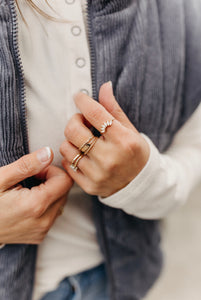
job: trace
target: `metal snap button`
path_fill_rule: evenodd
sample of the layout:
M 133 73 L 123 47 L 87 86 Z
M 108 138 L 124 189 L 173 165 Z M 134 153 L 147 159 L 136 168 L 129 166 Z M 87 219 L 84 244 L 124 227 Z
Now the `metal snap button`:
M 81 28 L 78 26 L 73 26 L 71 29 L 72 34 L 75 36 L 79 36 L 81 33 Z
M 86 65 L 86 62 L 84 58 L 78 58 L 76 61 L 76 63 L 77 67 L 82 68 Z
M 76 1 L 74 0 L 65 0 L 65 3 L 68 4 L 72 4 Z
M 89 95 L 89 91 L 86 89 L 81 89 L 80 92 L 85 93 L 83 94 Z

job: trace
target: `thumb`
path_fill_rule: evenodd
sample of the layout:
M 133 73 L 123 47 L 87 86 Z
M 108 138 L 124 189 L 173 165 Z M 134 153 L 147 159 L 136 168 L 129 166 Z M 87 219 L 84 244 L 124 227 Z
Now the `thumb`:
M 112 86 L 112 82 L 110 81 L 105 83 L 100 87 L 99 96 L 99 100 L 100 104 L 104 106 L 107 111 L 111 113 L 112 116 L 117 120 L 124 126 L 130 129 L 135 130 L 134 126 L 133 125 L 125 114 L 116 100 L 114 96 Z
M 25 179 L 35 175 L 39 173 L 48 166 L 52 162 L 53 158 L 53 154 L 52 150 L 48 147 L 44 147 L 44 148 L 38 150 L 30 154 L 26 155 L 25 155 L 16 161 L 6 166 L 0 168 L 0 190 L 4 191 L 17 184 Z

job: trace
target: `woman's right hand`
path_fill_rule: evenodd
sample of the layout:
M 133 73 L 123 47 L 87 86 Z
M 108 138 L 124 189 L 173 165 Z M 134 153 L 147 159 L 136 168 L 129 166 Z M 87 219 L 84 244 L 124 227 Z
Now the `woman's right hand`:
M 61 214 L 61 208 L 66 204 L 66 195 L 72 187 L 73 182 L 69 175 L 59 168 L 50 165 L 53 158 L 53 154 L 49 148 L 43 148 L 39 150 L 24 156 L 18 160 L 11 164 L 0 168 L 0 244 L 20 243 L 31 244 L 38 244 L 42 242 L 48 231 L 54 222 L 57 216 Z M 32 176 L 35 176 L 43 181 L 41 184 L 30 189 L 22 187 L 19 183 L 25 179 Z

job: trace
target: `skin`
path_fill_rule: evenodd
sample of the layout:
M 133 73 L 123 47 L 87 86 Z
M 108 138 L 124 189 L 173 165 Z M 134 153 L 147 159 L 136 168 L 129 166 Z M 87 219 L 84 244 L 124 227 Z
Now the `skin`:
M 99 104 L 85 94 L 79 93 L 75 98 L 75 102 L 81 113 L 74 115 L 68 123 L 65 130 L 65 140 L 60 147 L 60 151 L 64 158 L 62 162 L 66 172 L 54 166 L 50 165 L 53 159 L 53 153 L 44 161 L 44 148 L 23 157 L 11 164 L 0 168 L 0 244 L 19 243 L 40 244 L 43 240 L 56 219 L 61 213 L 60 208 L 66 204 L 67 195 L 71 188 L 74 180 L 87 193 L 93 195 L 98 195 L 102 197 L 108 197 L 123 188 L 136 177 L 143 168 L 147 162 L 149 157 L 149 147 L 147 143 L 132 124 L 119 106 L 114 97 L 111 84 L 107 83 L 101 86 L 99 97 Z M 103 123 L 114 118 L 115 118 L 111 127 L 107 128 L 105 133 L 98 139 L 89 153 L 80 160 L 78 165 L 79 169 L 76 173 L 69 167 L 73 159 L 79 152 L 79 147 L 85 143 L 92 134 L 89 128 L 93 125 L 98 131 Z M 35 176 L 43 182 L 41 184 L 30 189 L 24 188 L 18 183 L 31 176 Z M 39 158 L 42 150 L 43 156 L 42 162 Z
M 61 214 L 60 208 L 66 204 L 66 196 L 72 185 L 73 181 L 64 171 L 56 167 L 50 165 L 53 159 L 53 152 L 44 162 L 44 148 L 31 154 L 24 156 L 15 162 L 7 166 L 0 168 L 0 239 L 1 243 L 23 243 L 38 244 L 42 242 L 45 236 L 57 217 Z M 31 176 L 35 176 L 43 181 L 41 184 L 30 189 L 24 188 L 18 183 Z M 39 160 L 42 149 L 43 161 Z
M 99 103 L 88 96 L 82 93 L 75 96 L 75 103 L 81 113 L 73 116 L 68 123 L 65 129 L 65 139 L 60 148 L 60 152 L 64 158 L 62 162 L 63 166 L 67 172 L 78 185 L 87 193 L 93 195 L 98 195 L 102 197 L 108 197 L 126 186 L 138 175 L 148 161 L 150 151 L 147 143 L 126 116 L 118 104 L 113 94 L 111 83 L 109 82 L 102 85 L 99 95 Z M 78 164 L 78 171 L 76 172 L 71 169 L 70 166 L 73 159 L 79 152 L 79 147 L 85 143 L 92 134 L 89 128 L 93 126 L 100 132 L 101 126 L 105 121 L 109 121 L 114 118 L 115 119 L 111 127 L 107 127 L 106 131 L 97 141 L 89 153 L 80 160 Z

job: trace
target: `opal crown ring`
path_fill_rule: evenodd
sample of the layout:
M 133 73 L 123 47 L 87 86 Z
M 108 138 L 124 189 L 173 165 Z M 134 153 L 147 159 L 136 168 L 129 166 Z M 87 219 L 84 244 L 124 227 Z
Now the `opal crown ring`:
M 111 126 L 114 120 L 114 118 L 110 120 L 105 122 L 101 125 L 100 133 L 105 133 L 106 132 L 106 128 Z

